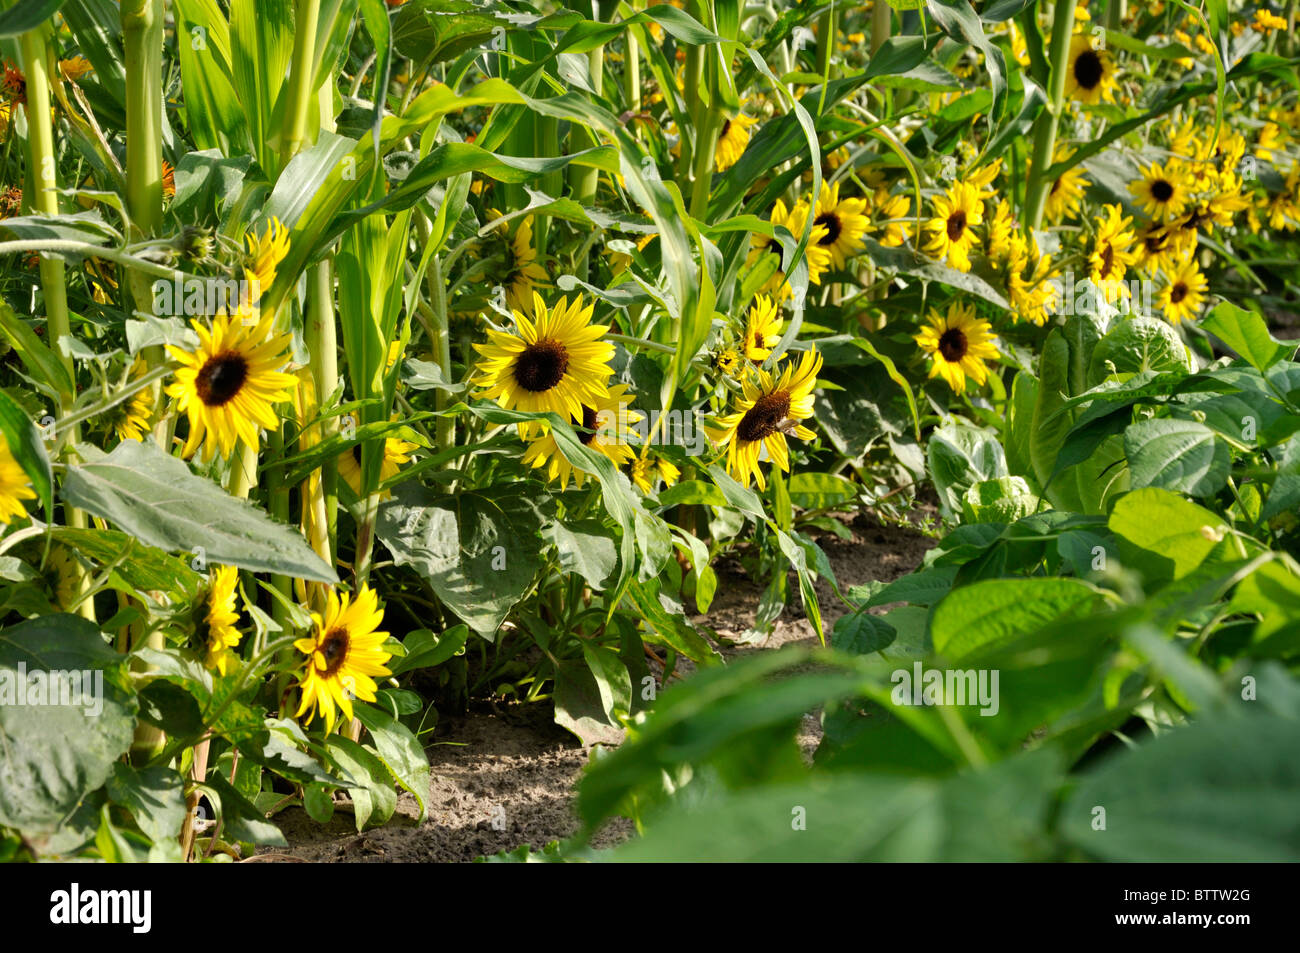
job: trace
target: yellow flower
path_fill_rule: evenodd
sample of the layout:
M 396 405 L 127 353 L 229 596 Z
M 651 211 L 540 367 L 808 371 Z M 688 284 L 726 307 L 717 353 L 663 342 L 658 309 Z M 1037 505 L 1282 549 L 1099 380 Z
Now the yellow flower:
M 783 301 L 791 295 L 792 291 L 781 268 L 783 261 L 782 249 L 778 240 L 756 232 L 751 238 L 751 248 L 746 263 L 749 268 L 755 268 L 771 254 L 776 257 L 776 269 L 760 289 L 763 293 L 775 296 L 778 301 Z M 810 284 L 820 284 L 821 277 L 831 264 L 831 253 L 819 244 L 826 234 L 825 228 L 814 224 L 810 232 L 809 242 L 804 251 L 804 260 L 807 264 Z M 769 220 L 774 228 L 779 225 L 784 226 L 798 242 L 806 225 L 809 209 L 806 203 L 798 203 L 793 209 L 787 210 L 784 202 L 778 199 L 774 204 Z
M 1105 205 L 1106 217 L 1099 225 L 1093 251 L 1089 257 L 1091 281 L 1099 286 L 1112 281 L 1122 281 L 1128 268 L 1136 262 L 1137 254 L 1131 249 L 1136 239 L 1131 227 L 1132 218 L 1122 216 L 1120 205 Z
M 715 170 L 722 173 L 736 164 L 745 150 L 750 139 L 749 128 L 756 124 L 758 120 L 745 116 L 743 112 L 724 121 L 719 133 L 715 156 Z
M 1191 196 L 1190 184 L 1180 165 L 1172 161 L 1166 165 L 1153 163 L 1142 171 L 1142 179 L 1129 185 L 1129 191 L 1133 195 L 1135 203 L 1144 213 L 1160 221 L 1167 221 L 1181 214 Z
M 803 440 L 813 439 L 816 434 L 799 422 L 813 416 L 816 376 L 823 360 L 813 347 L 804 354 L 797 366 L 792 362 L 785 365 L 778 377 L 759 368 L 755 379 L 746 379 L 743 384 L 743 393 L 732 412 L 718 418 L 716 426 L 707 427 L 707 434 L 715 445 L 725 445 L 727 452 L 726 471 L 747 487 L 752 476 L 761 490 L 767 485 L 759 464 L 763 451 L 781 471 L 790 471 L 787 434 Z
M 254 232 L 246 236 L 248 262 L 245 268 L 245 278 L 253 287 L 252 300 L 256 300 L 270 289 L 276 278 L 278 266 L 288 254 L 290 245 L 289 230 L 277 218 L 272 217 L 260 239 Z
M 760 363 L 771 354 L 772 348 L 779 340 L 783 321 L 776 302 L 765 296 L 759 294 L 750 309 L 743 339 L 744 354 L 751 362 Z
M 153 392 L 147 387 L 137 391 L 123 403 L 111 409 L 109 413 L 111 424 L 119 440 L 132 440 L 141 441 L 149 430 L 154 407 Z M 136 381 L 148 372 L 148 368 L 142 358 L 137 356 L 133 362 L 128 375 L 128 381 Z
M 1250 25 L 1250 29 L 1265 35 L 1277 30 L 1284 30 L 1287 26 L 1286 19 L 1278 16 L 1266 9 L 1260 8 L 1254 12 L 1254 20 Z
M 1167 270 L 1186 258 L 1190 250 L 1183 233 L 1171 225 L 1153 222 L 1136 236 L 1137 260 L 1134 262 L 1149 271 Z
M 1278 123 L 1270 120 L 1265 122 L 1260 130 L 1255 153 L 1260 158 L 1266 161 L 1273 161 L 1275 150 L 1282 148 L 1285 138 Z
M 0 431 L 0 523 L 8 524 L 14 519 L 22 519 L 28 515 L 22 501 L 37 498 L 26 473 L 11 451 L 5 434 Z
M 839 198 L 839 183 L 832 186 L 823 183 L 821 192 L 813 210 L 815 226 L 822 228 L 825 233 L 817 240 L 817 244 L 829 253 L 831 261 L 836 268 L 844 268 L 848 259 L 862 248 L 861 238 L 870 223 L 865 214 L 867 200 L 860 198 Z
M 713 364 L 716 370 L 728 377 L 736 377 L 743 367 L 741 355 L 733 347 L 727 347 L 719 350 L 714 356 Z
M 1058 289 L 1048 281 L 1051 273 L 1051 256 L 1040 256 L 1031 262 L 1029 243 L 1017 232 L 1010 240 L 1011 250 L 1008 271 L 1008 296 L 1015 318 L 1041 326 L 1046 322 L 1049 312 L 1058 302 Z
M 931 356 L 930 378 L 942 377 L 957 394 L 964 394 L 967 377 L 982 386 L 987 378 L 986 360 L 997 360 L 1000 355 L 993 338 L 989 322 L 976 319 L 973 307 L 955 302 L 950 305 L 946 317 L 931 309 L 929 322 L 915 338 L 918 347 Z
M 497 401 L 504 408 L 536 413 L 553 412 L 566 419 L 582 419 L 584 405 L 590 406 L 607 396 L 614 345 L 602 339 L 610 327 L 592 324 L 593 305 L 584 306 L 581 296 L 576 296 L 571 305 L 565 297 L 549 309 L 539 294 L 533 293 L 533 318 L 515 310 L 516 333 L 488 330 L 489 343 L 473 345 L 481 355 L 476 368 L 476 383 L 482 388 L 474 396 Z M 535 425 L 519 424 L 521 438 L 536 431 Z
M 69 548 L 56 544 L 51 546 L 42 574 L 49 586 L 53 597 L 51 601 L 61 611 L 72 611 L 78 600 L 82 575 L 82 568 L 75 554 Z
M 1157 302 L 1167 320 L 1176 325 L 1185 320 L 1192 320 L 1198 315 L 1203 304 L 1208 283 L 1205 277 L 1198 268 L 1194 260 L 1190 259 L 1169 275 L 1168 283 L 1162 288 L 1157 297 Z
M 634 484 L 646 494 L 653 493 L 657 480 L 662 480 L 665 487 L 673 486 L 680 478 L 680 469 L 662 457 L 642 455 L 633 462 L 630 475 Z
M 67 59 L 60 60 L 58 65 L 61 73 L 66 80 L 75 82 L 87 73 L 92 71 L 93 67 L 87 58 L 79 54 Z
M 983 222 L 984 205 L 978 190 L 973 186 L 963 182 L 955 182 L 944 196 L 933 199 L 934 213 L 928 224 L 930 238 L 925 247 L 926 253 L 937 259 L 946 261 L 951 266 L 961 271 L 969 271 L 971 266 L 969 252 L 976 240 L 976 230 Z
M 1108 50 L 1094 50 L 1089 33 L 1077 33 L 1071 41 L 1065 91 L 1070 98 L 1089 105 L 1096 105 L 1103 101 L 1109 102 L 1114 100 L 1115 71 L 1114 62 Z
M 1081 166 L 1075 165 L 1064 172 L 1054 180 L 1049 190 L 1044 209 L 1048 221 L 1058 222 L 1067 216 L 1073 216 L 1078 210 L 1086 189 L 1090 184 Z M 1054 156 L 1053 164 L 1068 160 L 1072 155 L 1058 146 Z
M 607 396 L 594 401 L 592 405 L 583 405 L 581 416 L 572 417 L 578 438 L 584 446 L 609 458 L 617 467 L 631 461 L 634 455 L 630 445 L 632 434 L 629 426 L 641 420 L 641 414 L 629 410 L 631 397 L 627 394 L 625 385 L 618 384 L 610 387 Z M 558 482 L 563 491 L 571 477 L 579 488 L 585 483 L 586 471 L 570 462 L 560 450 L 550 429 L 546 427 L 541 435 L 533 439 L 523 456 L 522 462 L 534 468 L 544 468 L 549 482 Z
M 396 476 L 402 466 L 410 461 L 410 454 L 418 448 L 418 444 L 396 437 L 385 438 L 379 477 L 381 482 Z M 336 458 L 339 473 L 358 497 L 362 494 L 361 482 L 362 474 L 360 463 L 361 445 L 357 444 Z M 381 499 L 391 499 L 391 490 L 385 490 L 380 494 Z
M 1003 160 L 998 158 L 976 171 L 965 176 L 964 181 L 982 191 L 990 190 L 994 181 L 1002 168 Z
M 178 400 L 178 409 L 188 414 L 190 431 L 183 453 L 188 459 L 201 444 L 204 448 L 203 461 L 210 460 L 219 447 L 222 456 L 228 456 L 240 440 L 256 453 L 259 446 L 259 429 L 274 429 L 280 422 L 273 405 L 291 398 L 297 379 L 281 370 L 289 361 L 290 335 L 272 333 L 270 317 L 265 315 L 254 325 L 246 325 L 244 315 L 216 315 L 210 330 L 197 320 L 191 323 L 201 342 L 193 353 L 170 344 L 167 349 L 181 365 L 166 393 Z
M 1012 253 L 1012 239 L 1016 229 L 1016 222 L 1009 203 L 1004 200 L 1000 200 L 991 219 L 987 223 L 986 249 L 988 257 L 995 267 L 1009 259 Z
M 217 670 L 222 676 L 226 676 L 232 649 L 238 646 L 242 636 L 236 627 L 239 620 L 235 594 L 238 577 L 237 569 L 233 566 L 222 566 L 213 569 L 206 599 L 207 612 L 204 621 L 206 652 L 205 664 L 207 668 Z
M 875 191 L 873 198 L 874 216 L 867 228 L 869 234 L 878 235 L 877 241 L 884 247 L 897 247 L 902 245 L 912 233 L 906 220 L 910 210 L 910 198 L 905 194 L 890 195 L 886 189 Z
M 328 594 L 325 614 L 312 613 L 313 627 L 312 634 L 294 642 L 295 647 L 308 658 L 300 680 L 302 696 L 296 718 L 310 711 L 307 725 L 319 714 L 325 718 L 327 733 L 333 730 L 337 707 L 349 723 L 353 717 L 352 698 L 375 702 L 377 685 L 373 677 L 392 674 L 384 665 L 392 656 L 381 648 L 389 634 L 378 630 L 384 621 L 376 593 L 364 584 L 353 602 L 350 594 L 339 595 L 332 588 Z
M 513 236 L 508 238 L 504 277 L 507 307 L 519 311 L 525 310 L 536 288 L 550 288 L 547 271 L 536 261 L 537 253 L 533 246 L 532 216 L 527 216 L 519 224 Z M 499 218 L 501 213 L 493 211 Z M 503 223 L 501 230 L 507 229 Z

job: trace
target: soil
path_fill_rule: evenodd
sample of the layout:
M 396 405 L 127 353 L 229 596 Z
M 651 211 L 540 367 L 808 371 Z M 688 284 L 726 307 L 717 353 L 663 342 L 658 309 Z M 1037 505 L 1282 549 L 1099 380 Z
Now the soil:
M 358 833 L 351 814 L 341 808 L 327 825 L 320 825 L 296 807 L 275 816 L 290 847 L 267 850 L 248 860 L 259 862 L 466 862 L 528 844 L 535 850 L 576 833 L 578 823 L 572 807 L 574 785 L 592 750 L 554 723 L 548 705 L 484 707 L 461 716 L 443 716 L 428 752 L 431 768 L 428 821 L 417 825 L 418 808 L 411 794 L 402 793 L 396 813 L 387 825 Z M 792 598 L 765 641 L 746 641 L 763 587 L 748 575 L 739 560 L 728 557 L 715 566 L 720 582 L 710 612 L 693 620 L 718 632 L 721 654 L 731 659 L 792 644 L 817 645 L 816 635 L 799 602 L 797 584 L 791 575 Z M 911 527 L 882 524 L 864 514 L 843 521 L 853 534 L 851 542 L 829 534 L 814 537 L 827 555 L 841 590 L 875 580 L 892 581 L 917 567 L 934 540 Z M 817 584 L 825 631 L 847 610 L 824 579 Z M 805 717 L 798 741 L 808 757 L 821 739 L 820 715 L 814 712 Z M 591 846 L 610 847 L 631 835 L 631 824 L 618 821 L 599 832 Z M 689 677 L 689 662 L 677 665 L 678 675 Z

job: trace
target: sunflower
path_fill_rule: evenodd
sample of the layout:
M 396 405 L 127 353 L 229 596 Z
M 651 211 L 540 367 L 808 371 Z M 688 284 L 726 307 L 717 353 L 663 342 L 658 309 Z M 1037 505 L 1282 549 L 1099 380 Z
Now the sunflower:
M 1139 208 L 1149 216 L 1160 221 L 1167 221 L 1181 214 L 1191 196 L 1191 187 L 1187 177 L 1179 164 L 1172 161 L 1165 166 L 1155 162 L 1141 172 L 1141 178 L 1129 185 L 1129 190 Z
M 114 407 L 108 412 L 109 422 L 119 440 L 132 440 L 141 441 L 149 430 L 154 406 L 153 394 L 147 387 L 137 391 L 124 402 Z M 133 362 L 127 376 L 128 381 L 136 381 L 147 373 L 148 367 L 141 357 L 137 356 Z
M 28 514 L 21 500 L 36 499 L 36 494 L 30 484 L 30 480 L 21 465 L 12 454 L 5 434 L 0 431 L 0 523 L 8 524 L 14 519 L 25 518 Z
M 727 472 L 748 487 L 752 475 L 761 490 L 767 483 L 758 462 L 764 452 L 779 469 L 789 472 L 788 435 L 804 440 L 814 439 L 815 433 L 799 422 L 812 417 L 817 374 L 823 361 L 814 347 L 804 354 L 797 366 L 792 362 L 785 365 L 778 377 L 761 369 L 757 372 L 757 380 L 746 379 L 743 384 L 743 393 L 732 412 L 718 418 L 716 426 L 707 427 L 707 432 L 713 444 L 727 447 Z
M 680 469 L 662 457 L 643 455 L 633 462 L 630 475 L 634 484 L 646 494 L 652 493 L 658 480 L 662 480 L 665 487 L 672 487 L 680 477 Z
M 238 646 L 242 637 L 236 626 L 239 620 L 235 591 L 238 580 L 238 572 L 234 566 L 219 566 L 210 573 L 210 582 L 205 599 L 206 611 L 201 628 L 206 644 L 205 664 L 208 669 L 216 670 L 223 678 L 227 673 L 232 649 Z
M 1059 289 L 1049 280 L 1051 273 L 1051 257 L 1045 255 L 1032 259 L 1029 242 L 1017 232 L 1012 236 L 1008 272 L 1008 296 L 1016 320 L 1026 320 L 1040 327 L 1045 323 L 1050 312 L 1059 302 Z
M 579 440 L 584 446 L 609 458 L 617 467 L 631 461 L 634 455 L 630 445 L 632 433 L 628 425 L 641 421 L 641 415 L 628 409 L 631 398 L 623 384 L 610 386 L 607 396 L 596 400 L 592 405 L 583 405 L 581 416 L 572 419 Z M 522 462 L 534 468 L 545 467 L 548 481 L 558 482 L 563 491 L 571 477 L 579 488 L 584 484 L 586 472 L 569 461 L 560 450 L 548 426 L 542 434 L 533 439 L 523 456 Z
M 43 576 L 51 591 L 53 604 L 62 611 L 72 611 L 79 597 L 82 577 L 81 566 L 73 552 L 64 546 L 55 544 L 51 546 L 48 557 L 45 561 Z
M 613 343 L 601 340 L 610 327 L 592 324 L 593 305 L 584 306 L 580 295 L 570 304 L 564 296 L 549 310 L 539 293 L 533 292 L 533 319 L 515 310 L 516 334 L 488 329 L 489 343 L 473 345 L 481 356 L 476 368 L 477 383 L 482 389 L 474 396 L 496 400 L 503 408 L 538 413 L 553 412 L 566 419 L 582 420 L 584 405 L 593 405 L 608 395 L 607 381 L 612 374 Z M 536 432 L 535 425 L 519 424 L 520 437 Z
M 384 665 L 392 656 L 381 648 L 389 633 L 377 630 L 384 620 L 376 593 L 364 584 L 353 602 L 350 594 L 339 595 L 333 589 L 328 592 L 325 614 L 312 613 L 313 629 L 310 635 L 294 642 L 295 647 L 308 658 L 300 680 L 302 695 L 296 718 L 311 710 L 307 720 L 308 726 L 318 712 L 325 719 L 327 733 L 333 730 L 337 706 L 349 723 L 353 717 L 352 698 L 374 702 L 377 685 L 373 677 L 392 674 Z
M 1168 322 L 1176 325 L 1185 320 L 1192 320 L 1198 315 L 1204 302 L 1208 284 L 1205 276 L 1201 273 L 1194 260 L 1189 259 L 1169 275 L 1168 283 L 1162 288 L 1157 297 L 1157 301 Z
M 926 253 L 939 260 L 943 260 L 960 271 L 970 271 L 969 251 L 976 240 L 976 230 L 983 222 L 984 205 L 978 189 L 964 182 L 955 182 L 946 195 L 933 199 L 934 215 L 928 222 L 930 238 L 925 247 Z
M 1080 166 L 1075 165 L 1053 180 L 1045 204 L 1046 217 L 1050 221 L 1057 222 L 1067 216 L 1073 216 L 1079 208 L 1086 189 L 1091 184 Z M 1071 155 L 1058 147 L 1053 160 L 1053 164 L 1068 160 Z
M 162 189 L 164 201 L 169 201 L 175 197 L 175 171 L 173 166 L 168 161 L 164 159 L 161 166 Z
M 720 349 L 714 354 L 713 365 L 716 370 L 727 377 L 736 377 L 743 366 L 741 354 L 733 347 L 725 347 Z
M 911 231 L 905 220 L 910 212 L 910 198 L 905 194 L 890 195 L 887 189 L 880 189 L 873 194 L 874 217 L 867 229 L 868 234 L 878 235 L 877 241 L 884 247 L 899 247 L 910 237 Z
M 765 296 L 759 295 L 750 309 L 743 339 L 744 356 L 754 363 L 762 363 L 771 353 L 772 348 L 779 339 L 783 322 L 776 302 Z
M 1174 225 L 1152 222 L 1136 235 L 1136 248 L 1137 258 L 1135 263 L 1149 271 L 1168 270 L 1186 258 L 1190 249 L 1182 233 Z
M 1008 202 L 1000 200 L 993 215 L 986 224 L 986 246 L 987 256 L 995 268 L 1009 260 L 1012 254 L 1012 240 L 1016 232 L 1016 221 Z
M 746 263 L 751 269 L 759 265 L 769 254 L 776 257 L 776 269 L 759 290 L 766 294 L 775 296 L 778 301 L 783 301 L 792 294 L 785 272 L 781 270 L 784 258 L 781 244 L 774 238 L 756 232 L 751 238 L 751 248 Z M 831 266 L 831 253 L 820 244 L 826 233 L 824 228 L 814 223 L 810 233 L 809 242 L 804 251 L 804 260 L 807 264 L 810 284 L 819 285 L 823 273 Z M 778 199 L 774 205 L 768 221 L 774 227 L 783 226 L 798 240 L 802 235 L 809 211 L 806 203 L 797 203 L 794 208 L 787 210 L 784 202 Z
M 976 319 L 974 308 L 956 301 L 950 305 L 946 317 L 931 309 L 929 323 L 915 338 L 916 343 L 932 358 L 930 378 L 941 376 L 957 394 L 964 394 L 967 376 L 978 385 L 983 385 L 987 378 L 986 360 L 996 360 L 1000 355 L 993 338 L 989 322 Z
M 253 301 L 270 289 L 276 278 L 278 266 L 288 254 L 290 245 L 289 231 L 277 218 L 272 217 L 263 235 L 259 238 L 254 232 L 246 236 L 248 258 L 245 270 L 245 279 L 252 285 L 255 281 Z
M 280 424 L 273 405 L 290 398 L 297 379 L 281 370 L 289 361 L 290 335 L 271 333 L 269 315 L 251 326 L 244 324 L 244 316 L 216 315 L 210 330 L 197 320 L 191 322 L 201 341 L 193 353 L 168 344 L 169 353 L 182 364 L 166 394 L 178 400 L 178 409 L 189 415 L 190 433 L 183 452 L 189 458 L 201 444 L 204 448 L 203 461 L 210 460 L 218 448 L 227 457 L 240 439 L 256 453 L 259 443 L 258 428 L 273 429 Z
M 527 216 L 519 224 L 513 236 L 507 236 L 505 269 L 502 277 L 506 294 L 506 305 L 515 312 L 525 310 L 536 288 L 550 288 L 549 277 L 544 267 L 537 263 L 537 253 L 533 245 L 533 216 Z M 500 218 L 500 213 L 493 210 L 496 216 Z M 507 229 L 505 223 L 500 228 Z
M 1091 281 L 1097 285 L 1113 281 L 1122 281 L 1128 268 L 1136 262 L 1137 254 L 1132 248 L 1136 239 L 1130 227 L 1132 222 L 1131 218 L 1122 216 L 1120 206 L 1116 204 L 1105 205 L 1106 217 L 1099 225 L 1093 251 L 1089 257 Z
M 63 59 L 58 62 L 59 69 L 64 79 L 74 82 L 93 70 L 90 61 L 84 56 L 77 54 L 68 59 Z
M 823 183 L 821 191 L 813 209 L 814 224 L 824 230 L 825 234 L 816 243 L 829 253 L 832 264 L 837 268 L 844 268 L 848 259 L 862 249 L 861 238 L 870 225 L 866 212 L 867 200 L 862 198 L 839 198 L 839 184 L 829 185 Z
M 1109 102 L 1114 100 L 1115 71 L 1114 62 L 1108 51 L 1093 49 L 1090 34 L 1078 32 L 1072 39 L 1069 52 L 1069 64 L 1066 79 L 1065 93 L 1072 99 L 1090 105 L 1096 105 L 1103 101 Z
M 410 461 L 410 455 L 419 445 L 397 437 L 385 438 L 380 474 L 381 482 L 389 479 L 397 474 L 402 466 Z M 338 472 L 356 495 L 361 496 L 361 445 L 357 444 L 337 458 Z M 386 490 L 381 494 L 380 499 L 391 499 L 391 491 Z
M 724 121 L 719 133 L 715 154 L 715 170 L 722 173 L 736 164 L 745 150 L 750 139 L 749 128 L 756 124 L 758 120 L 745 116 L 743 112 Z

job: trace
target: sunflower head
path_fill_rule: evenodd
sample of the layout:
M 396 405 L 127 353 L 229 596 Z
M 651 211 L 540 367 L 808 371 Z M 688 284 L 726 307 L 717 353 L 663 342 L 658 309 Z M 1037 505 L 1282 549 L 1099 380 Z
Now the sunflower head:
M 23 501 L 38 498 L 25 471 L 13 454 L 4 433 L 0 431 L 0 523 L 9 524 L 12 520 L 25 518 L 28 514 Z
M 1113 101 L 1115 82 L 1114 60 L 1106 49 L 1094 49 L 1090 33 L 1077 33 L 1071 41 L 1065 91 L 1072 99 L 1090 105 L 1096 105 L 1103 101 Z
M 629 409 L 632 398 L 623 384 L 610 386 L 607 396 L 582 407 L 582 417 L 571 419 L 579 441 L 588 449 L 606 456 L 618 467 L 633 460 L 631 425 L 641 421 L 641 415 Z M 571 477 L 579 488 L 585 483 L 586 471 L 570 462 L 562 452 L 548 427 L 540 435 L 533 438 L 521 461 L 533 468 L 543 468 L 549 482 L 558 482 L 563 491 Z
M 217 315 L 210 329 L 197 320 L 192 323 L 201 343 L 192 353 L 170 344 L 167 349 L 181 364 L 167 392 L 189 418 L 190 432 L 183 452 L 188 458 L 202 445 L 204 461 L 210 460 L 217 450 L 227 457 L 239 441 L 256 451 L 259 445 L 259 428 L 272 429 L 280 424 L 273 405 L 290 398 L 297 382 L 294 375 L 280 371 L 289 361 L 290 335 L 272 333 L 268 315 L 253 324 L 247 324 L 244 315 Z
M 278 266 L 288 254 L 290 247 L 289 231 L 276 217 L 272 217 L 265 231 L 260 237 L 251 231 L 246 237 L 247 255 L 245 270 L 245 278 L 254 288 L 252 299 L 256 300 L 270 289 L 276 278 Z
M 942 377 L 957 394 L 965 393 L 967 376 L 981 386 L 987 378 L 986 360 L 996 360 L 1000 355 L 994 341 L 989 322 L 977 319 L 973 307 L 954 301 L 943 316 L 932 308 L 927 325 L 915 338 L 917 344 L 931 359 L 930 377 Z
M 719 132 L 717 146 L 715 152 L 715 171 L 723 172 L 735 165 L 747 147 L 750 137 L 750 128 L 758 122 L 740 112 L 736 116 L 725 119 Z
M 613 369 L 608 365 L 614 354 L 613 344 L 602 339 L 610 327 L 592 323 L 593 305 L 584 305 L 580 295 L 571 303 L 563 296 L 554 307 L 548 307 L 539 294 L 534 293 L 532 318 L 515 311 L 515 332 L 488 330 L 489 343 L 473 345 L 481 355 L 476 368 L 477 397 L 495 400 L 504 408 L 538 413 L 553 412 L 566 419 L 581 420 L 584 406 L 593 406 L 608 395 L 607 383 Z M 520 424 L 520 434 L 525 437 L 538 431 L 537 424 Z
M 743 339 L 744 356 L 754 363 L 760 363 L 768 357 L 779 339 L 783 322 L 777 303 L 767 296 L 758 295 L 749 311 Z
M 205 666 L 225 677 L 229 667 L 233 649 L 238 646 L 242 636 L 237 627 L 239 616 L 236 600 L 236 589 L 238 581 L 238 570 L 233 566 L 220 566 L 212 570 L 208 587 L 202 598 L 198 633 L 205 647 Z
M 385 666 L 392 655 L 382 647 L 389 634 L 378 630 L 384 620 L 376 593 L 364 584 L 355 597 L 329 590 L 324 614 L 312 613 L 313 626 L 310 634 L 294 643 L 295 648 L 307 658 L 300 674 L 301 702 L 295 717 L 308 714 L 307 725 L 319 714 L 325 719 L 327 733 L 333 730 L 339 711 L 348 722 L 353 718 L 352 699 L 375 701 L 377 685 L 373 678 L 392 674 Z

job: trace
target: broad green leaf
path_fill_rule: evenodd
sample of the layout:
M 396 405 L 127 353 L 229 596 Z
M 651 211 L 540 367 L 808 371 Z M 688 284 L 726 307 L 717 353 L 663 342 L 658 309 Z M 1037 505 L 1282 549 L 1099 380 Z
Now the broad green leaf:
M 1108 527 L 1117 538 L 1122 562 L 1140 570 L 1152 581 L 1160 582 L 1182 578 L 1200 565 L 1220 543 L 1226 526 L 1223 518 L 1163 488 L 1149 487 L 1129 492 L 1116 503 L 1109 518 Z
M 254 505 L 232 497 L 211 481 L 195 475 L 183 461 L 165 454 L 153 444 L 125 440 L 109 454 L 81 464 L 69 466 L 61 492 L 67 502 L 112 523 L 148 545 L 170 552 L 201 552 L 207 563 L 237 566 L 247 570 L 281 573 L 302 579 L 336 583 L 337 575 L 310 547 L 297 529 L 278 523 Z
M 354 709 L 356 716 L 371 734 L 377 754 L 400 785 L 415 797 L 420 807 L 420 821 L 425 820 L 428 810 L 427 803 L 430 777 L 428 760 L 420 743 L 407 727 L 379 709 L 367 704 L 355 704 Z
M 1103 602 L 1103 593 L 1088 583 L 1073 578 L 1009 578 L 985 580 L 955 589 L 942 599 L 933 609 L 930 630 L 935 652 L 954 662 L 978 652 L 991 650 L 1044 627 L 1080 618 L 1096 610 Z
M 1228 301 L 1222 301 L 1201 321 L 1201 328 L 1216 336 L 1248 363 L 1260 371 L 1265 371 L 1281 360 L 1294 354 L 1297 346 L 1295 342 L 1281 342 L 1270 334 L 1263 318 L 1255 312 L 1244 309 Z
M 1125 449 L 1129 464 L 1131 485 L 1135 488 L 1158 487 L 1195 496 L 1211 496 L 1224 486 L 1229 474 L 1231 458 L 1228 446 L 1209 427 L 1195 421 L 1167 419 L 1150 419 L 1131 424 L 1124 432 Z

